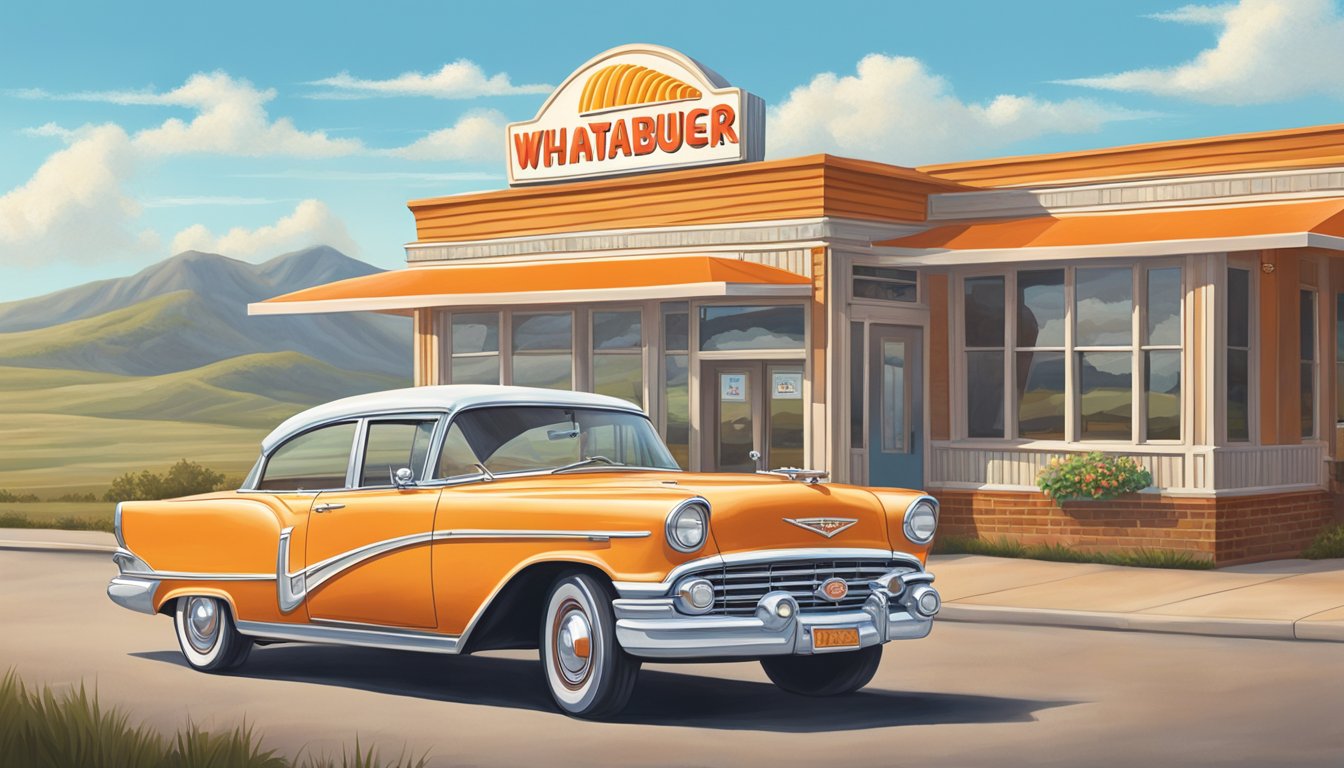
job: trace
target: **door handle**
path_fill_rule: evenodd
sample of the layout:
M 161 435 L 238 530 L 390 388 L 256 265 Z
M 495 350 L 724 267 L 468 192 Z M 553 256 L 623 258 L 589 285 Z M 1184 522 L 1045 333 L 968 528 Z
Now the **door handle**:
M 325 513 L 325 512 L 337 510 L 345 508 L 345 505 L 340 503 L 324 503 L 316 505 L 312 510 L 317 513 Z

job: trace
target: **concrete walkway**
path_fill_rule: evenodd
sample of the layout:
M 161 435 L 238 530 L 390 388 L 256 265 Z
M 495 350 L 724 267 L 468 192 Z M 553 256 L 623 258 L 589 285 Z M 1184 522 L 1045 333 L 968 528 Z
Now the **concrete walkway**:
M 1090 564 L 1061 563 L 967 555 L 933 556 L 929 565 L 945 603 L 939 620 L 1213 635 L 1254 638 L 1344 642 L 1344 560 L 1283 560 L 1205 571 L 1139 568 Z M 4 549 L 49 550 L 111 554 L 117 548 L 113 535 L 99 532 L 31 529 L 0 529 L 0 558 Z

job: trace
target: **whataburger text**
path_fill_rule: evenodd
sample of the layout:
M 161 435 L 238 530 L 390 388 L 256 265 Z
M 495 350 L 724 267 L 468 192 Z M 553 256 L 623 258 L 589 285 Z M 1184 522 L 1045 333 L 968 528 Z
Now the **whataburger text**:
M 724 143 L 738 144 L 737 113 L 729 104 L 717 104 L 710 107 L 671 111 L 652 116 L 617 117 L 609 120 L 593 121 L 569 127 L 513 132 L 513 161 L 520 170 L 613 160 L 618 157 L 644 156 L 659 152 L 674 155 L 684 148 L 716 147 Z

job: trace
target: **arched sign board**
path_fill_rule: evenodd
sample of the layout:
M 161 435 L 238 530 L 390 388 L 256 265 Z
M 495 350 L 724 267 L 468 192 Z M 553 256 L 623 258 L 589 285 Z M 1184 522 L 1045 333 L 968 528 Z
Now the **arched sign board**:
M 653 45 L 627 45 L 607 51 L 585 63 L 555 90 L 532 120 L 507 126 L 508 179 L 511 186 L 605 177 L 678 168 L 763 160 L 765 105 L 760 98 L 727 84 L 719 75 L 679 52 Z

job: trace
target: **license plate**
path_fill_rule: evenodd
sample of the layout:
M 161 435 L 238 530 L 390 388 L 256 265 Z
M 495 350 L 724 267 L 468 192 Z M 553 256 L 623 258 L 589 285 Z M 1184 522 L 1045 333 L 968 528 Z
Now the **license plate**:
M 813 628 L 812 635 L 814 648 L 824 648 L 857 647 L 860 642 L 858 628 Z

